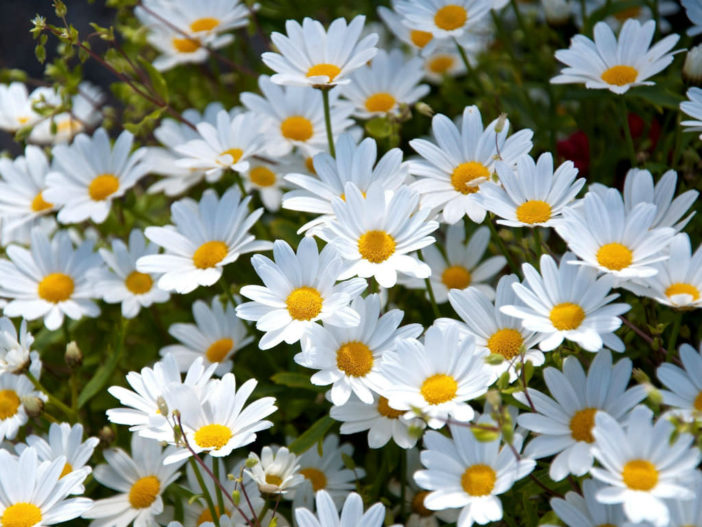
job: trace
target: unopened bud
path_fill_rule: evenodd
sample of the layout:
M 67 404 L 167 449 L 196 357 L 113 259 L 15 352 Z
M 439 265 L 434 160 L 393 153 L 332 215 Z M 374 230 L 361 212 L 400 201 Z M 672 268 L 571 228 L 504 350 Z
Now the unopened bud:
M 157 399 L 157 405 L 159 413 L 164 417 L 167 417 L 169 414 L 169 409 L 164 397 L 160 395 Z
M 239 490 L 233 490 L 231 496 L 232 494 L 232 499 L 236 507 L 237 506 L 240 504 L 241 498 L 241 494 Z
M 82 352 L 75 341 L 72 341 L 67 344 L 64 356 L 64 359 L 66 363 L 70 368 L 74 368 L 80 366 L 83 360 L 83 356 Z
M 503 130 L 506 124 L 507 120 L 507 114 L 505 113 L 501 113 L 498 118 L 494 129 L 496 133 L 501 133 Z
M 414 424 L 416 425 L 410 425 L 407 430 L 409 435 L 413 438 L 418 439 L 423 435 L 425 427 L 418 425 Z
M 650 384 L 650 380 L 648 376 L 643 370 L 636 368 L 634 368 L 632 372 L 632 376 L 638 384 Z
M 686 81 L 693 84 L 702 84 L 702 43 L 690 49 L 687 53 L 683 67 L 683 76 Z
M 180 426 L 176 424 L 173 428 L 174 437 L 174 441 L 176 444 L 180 444 L 181 440 L 182 440 L 183 434 L 182 430 Z
M 484 426 L 479 424 L 470 428 L 476 439 L 481 442 L 489 442 L 497 440 L 500 436 L 500 432 L 491 428 L 483 427 Z
M 26 413 L 29 417 L 37 417 L 42 414 L 44 407 L 44 401 L 38 397 L 34 396 L 25 396 L 20 399 L 22 404 L 25 409 Z
M 277 522 L 278 524 L 277 517 L 278 516 L 273 516 L 268 524 L 268 527 L 277 527 Z
M 432 117 L 435 113 L 432 107 L 426 103 L 422 102 L 418 102 L 417 104 L 416 102 L 415 108 L 417 112 L 428 117 Z
M 546 19 L 548 23 L 554 26 L 559 26 L 568 22 L 571 14 L 571 8 L 569 4 L 566 0 L 542 0 L 542 4 L 544 9 Z
M 499 408 L 501 404 L 501 397 L 499 391 L 495 390 L 489 390 L 486 395 L 486 403 L 491 407 L 495 409 Z
M 652 385 L 650 385 L 646 387 L 647 389 L 647 393 L 648 399 L 653 405 L 658 406 L 663 403 L 663 398 L 661 392 L 656 388 Z
M 105 445 L 110 445 L 115 439 L 115 432 L 110 426 L 104 425 L 98 434 L 98 439 L 99 437 L 101 443 Z
M 245 464 L 247 468 L 252 468 L 256 466 L 259 462 L 258 456 L 252 453 L 253 454 L 249 454 L 249 456 L 247 459 Z
M 484 359 L 487 364 L 495 366 L 502 364 L 504 361 L 504 357 L 498 353 L 492 353 L 488 355 Z

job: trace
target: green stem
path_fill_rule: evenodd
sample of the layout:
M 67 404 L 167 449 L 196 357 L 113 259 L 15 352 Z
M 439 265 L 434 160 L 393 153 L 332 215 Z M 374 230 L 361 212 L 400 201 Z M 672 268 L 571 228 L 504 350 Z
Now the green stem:
M 206 501 L 215 525 L 216 527 L 220 527 L 219 515 L 215 506 L 211 495 L 205 483 L 197 463 L 193 457 L 190 457 L 190 462 L 198 483 L 202 489 L 203 495 Z
M 513 10 L 519 27 L 525 34 L 528 41 L 529 36 L 521 13 L 519 9 L 518 4 L 516 0 L 510 0 L 510 3 Z
M 233 307 L 236 307 L 237 305 L 232 292 L 231 287 L 223 272 L 219 282 L 221 285 L 223 292 Z
M 635 148 L 629 124 L 628 117 L 629 112 L 628 107 L 625 100 L 622 95 L 622 104 L 623 114 L 622 123 L 624 128 L 624 132 L 630 159 L 632 167 L 636 167 L 637 163 L 637 160 Z
M 464 48 L 460 45 L 458 41 L 454 38 L 455 45 L 465 67 L 468 74 L 471 78 L 475 78 L 475 75 Z
M 225 510 L 224 506 L 223 495 L 221 488 L 217 485 L 215 485 L 217 501 L 219 511 L 223 511 Z M 220 481 L 220 466 L 219 459 L 213 459 L 214 474 L 217 481 Z
M 320 88 L 322 94 L 324 110 L 326 131 L 328 144 L 329 148 L 329 152 L 331 156 L 335 158 L 335 151 L 331 119 L 330 111 L 329 90 L 328 88 Z
M 243 199 L 247 194 L 243 181 L 243 179 L 240 173 L 236 171 L 232 170 L 234 177 L 236 183 L 241 193 Z
M 543 254 L 542 243 L 543 245 L 541 234 L 539 227 L 534 227 L 533 229 L 535 248 L 536 246 L 536 251 L 537 259 Z
M 503 240 L 499 235 L 492 219 L 488 218 L 487 224 L 491 232 L 492 238 L 494 238 L 500 250 L 503 254 L 507 260 L 509 266 L 511 270 L 514 274 L 520 275 L 518 266 L 516 262 L 511 254 L 508 250 Z
M 675 354 L 677 337 L 678 337 L 681 325 L 682 319 L 683 314 L 681 310 L 678 310 L 675 316 L 674 320 L 671 334 L 668 341 L 666 358 L 666 362 L 671 362 Z
M 433 289 L 431 283 L 430 276 L 424 280 L 428 293 L 432 307 L 435 318 L 439 318 L 441 316 L 435 297 Z M 420 261 L 425 262 L 421 251 L 418 251 L 417 254 Z
M 48 398 L 48 402 L 60 410 L 72 421 L 76 421 L 77 413 L 71 408 L 58 399 L 50 393 L 30 371 L 26 371 L 25 374 L 30 381 L 31 381 L 35 388 L 45 394 Z

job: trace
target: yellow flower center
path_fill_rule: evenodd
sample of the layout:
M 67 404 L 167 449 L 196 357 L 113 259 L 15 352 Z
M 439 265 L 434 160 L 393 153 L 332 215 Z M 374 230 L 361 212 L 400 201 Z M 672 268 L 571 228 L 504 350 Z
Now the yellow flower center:
M 125 280 L 125 285 L 129 291 L 136 295 L 144 294 L 150 291 L 153 285 L 153 280 L 150 275 L 138 271 L 134 271 L 129 274 Z
M 555 328 L 561 331 L 573 330 L 578 328 L 585 318 L 585 312 L 579 305 L 569 302 L 565 302 L 556 305 L 552 308 L 549 317 Z
M 25 116 L 19 116 L 21 117 L 17 117 L 17 119 L 18 123 L 23 125 L 25 124 L 29 121 L 29 117 Z
M 452 400 L 455 396 L 457 391 L 458 385 L 456 381 L 451 375 L 443 374 L 436 374 L 427 378 L 423 383 L 420 390 L 422 395 L 427 402 L 432 405 L 437 405 Z
M 221 241 L 209 241 L 202 244 L 193 254 L 193 262 L 196 268 L 201 269 L 205 269 L 213 267 L 225 258 L 228 252 L 228 245 Z
M 41 190 L 34 198 L 31 203 L 31 208 L 33 212 L 41 212 L 48 209 L 52 208 L 54 205 L 44 200 Z
M 136 509 L 148 508 L 156 499 L 160 491 L 160 481 L 156 476 L 150 475 L 138 479 L 132 486 L 129 492 L 128 499 L 131 506 Z
M 363 377 L 371 371 L 374 361 L 373 355 L 371 350 L 365 343 L 358 341 L 352 341 L 341 345 L 337 351 L 336 357 L 337 367 L 347 375 L 357 377 Z
M 14 390 L 9 389 L 0 390 L 0 420 L 8 419 L 16 414 L 20 406 L 20 399 Z
M 696 397 L 693 403 L 693 406 L 695 410 L 702 412 L 702 390 Z
M 100 174 L 92 180 L 88 188 L 89 195 L 93 201 L 102 201 L 117 191 L 119 187 L 119 179 L 112 174 Z
M 435 13 L 434 20 L 435 25 L 439 28 L 447 31 L 451 31 L 460 28 L 466 23 L 468 16 L 466 9 L 458 5 L 450 4 L 441 8 Z
M 337 66 L 333 64 L 324 63 L 314 65 L 308 69 L 306 76 L 308 77 L 321 76 L 326 76 L 329 78 L 329 82 L 333 81 L 337 75 L 341 72 L 341 69 Z
M 368 112 L 380 112 L 385 113 L 391 110 L 396 105 L 396 100 L 393 95 L 386 92 L 382 92 L 371 95 L 365 100 L 365 107 Z
M 218 26 L 220 22 L 217 18 L 211 17 L 204 17 L 193 21 L 190 25 L 191 32 L 209 31 L 213 29 Z
M 569 425 L 572 438 L 577 441 L 583 441 L 589 443 L 593 443 L 594 439 L 592 432 L 595 422 L 596 408 L 586 408 L 576 412 L 571 419 Z
M 489 178 L 490 172 L 482 163 L 474 161 L 462 163 L 454 168 L 451 177 L 451 182 L 455 190 L 463 194 L 468 194 L 477 192 L 479 188 L 477 184 Z M 476 184 L 470 184 L 475 180 Z
M 71 464 L 67 462 L 65 464 L 59 477 L 59 479 L 62 478 L 73 471 L 73 468 Z
M 212 363 L 218 362 L 222 362 L 233 348 L 233 340 L 230 338 L 222 338 L 212 343 L 206 350 L 205 355 L 208 361 Z
M 285 138 L 296 141 L 308 141 L 313 135 L 314 129 L 311 121 L 303 116 L 296 115 L 286 118 L 281 124 L 281 133 Z
M 257 166 L 252 168 L 249 175 L 251 182 L 260 187 L 269 187 L 275 184 L 276 180 L 276 176 L 274 172 L 268 168 L 264 166 Z
M 49 302 L 58 303 L 69 299 L 74 291 L 75 285 L 73 279 L 66 274 L 57 272 L 58 273 L 51 273 L 44 277 L 38 286 L 38 294 L 40 298 Z
M 197 445 L 203 448 L 218 450 L 227 444 L 233 435 L 231 429 L 226 426 L 218 424 L 209 424 L 201 427 L 196 431 L 193 437 Z
M 523 343 L 523 338 L 520 332 L 512 328 L 503 328 L 491 335 L 487 342 L 487 346 L 491 353 L 500 355 L 509 360 L 513 358 L 519 354 Z
M 441 278 L 442 283 L 449 289 L 465 289 L 471 284 L 471 273 L 464 267 L 460 265 L 454 265 L 446 268 L 443 272 Z
M 383 416 L 390 419 L 397 419 L 407 412 L 401 410 L 397 410 L 389 406 L 388 399 L 381 396 L 378 401 L 377 406 L 378 413 Z
M 410 39 L 413 44 L 419 48 L 423 48 L 431 41 L 433 37 L 432 33 L 426 31 L 416 30 L 410 30 Z
M 209 522 L 213 522 L 213 518 L 209 507 L 205 507 L 202 513 L 198 516 L 197 523 L 197 527 L 204 523 Z M 215 514 L 219 517 L 221 517 L 220 508 L 215 504 Z M 225 508 L 223 513 L 228 516 L 230 515 L 230 511 Z
M 625 484 L 632 490 L 648 491 L 652 489 L 656 486 L 658 479 L 658 471 L 652 463 L 646 460 L 638 459 L 627 462 L 624 466 L 622 472 L 622 478 Z
M 316 171 L 314 167 L 313 159 L 314 158 L 310 156 L 305 159 L 305 165 L 308 171 L 312 174 L 316 175 Z
M 241 158 L 243 154 L 243 150 L 239 148 L 229 148 L 221 153 L 220 156 L 228 155 L 232 157 L 233 160 L 232 163 L 233 164 L 237 163 Z
M 429 493 L 428 491 L 420 491 L 413 496 L 411 503 L 411 507 L 412 511 L 422 517 L 426 517 L 430 516 L 435 512 L 426 508 L 424 504 L 424 500 Z
M 462 487 L 466 493 L 472 496 L 485 496 L 490 494 L 494 487 L 497 477 L 496 472 L 490 466 L 483 464 L 475 464 L 466 469 L 461 478 L 461 483 Z
M 670 297 L 675 295 L 686 294 L 691 296 L 693 301 L 697 301 L 700 297 L 700 293 L 698 289 L 694 285 L 687 283 L 681 283 L 680 282 L 671 284 L 665 291 L 666 296 Z
M 598 263 L 607 269 L 619 271 L 631 265 L 633 258 L 633 254 L 631 250 L 622 244 L 615 242 L 603 245 L 599 249 L 596 255 Z
M 190 53 L 194 52 L 200 48 L 200 44 L 198 40 L 194 39 L 186 38 L 173 38 L 172 41 L 173 46 L 178 52 L 183 53 Z
M 267 483 L 271 485 L 279 486 L 282 484 L 283 480 L 279 475 L 271 474 L 266 474 L 265 479 L 266 483 Z
M 441 54 L 434 57 L 429 61 L 428 66 L 429 70 L 434 73 L 439 74 L 443 74 L 449 71 L 453 67 L 454 63 L 454 57 L 450 55 Z
M 543 223 L 547 221 L 551 218 L 551 207 L 547 202 L 540 200 L 529 200 L 520 205 L 516 210 L 516 214 L 517 218 L 520 222 L 528 224 Z
M 302 286 L 292 291 L 288 296 L 286 300 L 286 306 L 291 317 L 296 320 L 310 320 L 318 316 L 322 310 L 323 302 L 321 295 L 314 287 Z
M 327 482 L 326 476 L 323 472 L 318 469 L 310 467 L 301 469 L 300 472 L 306 479 L 310 481 L 314 491 L 316 491 L 326 488 Z
M 611 85 L 621 86 L 632 83 L 637 80 L 638 72 L 634 67 L 626 65 L 616 65 L 605 70 L 601 75 L 603 81 Z
M 31 527 L 42 521 L 42 516 L 41 509 L 32 503 L 21 502 L 8 506 L 3 513 L 0 523 L 3 527 Z
M 69 117 L 61 120 L 56 123 L 58 133 L 67 133 L 74 134 L 82 130 L 83 126 L 81 122 L 76 119 Z
M 365 233 L 359 238 L 358 245 L 358 250 L 363 258 L 373 263 L 380 263 L 386 260 L 395 252 L 396 244 L 393 238 L 389 234 L 384 231 L 378 230 L 372 230 Z

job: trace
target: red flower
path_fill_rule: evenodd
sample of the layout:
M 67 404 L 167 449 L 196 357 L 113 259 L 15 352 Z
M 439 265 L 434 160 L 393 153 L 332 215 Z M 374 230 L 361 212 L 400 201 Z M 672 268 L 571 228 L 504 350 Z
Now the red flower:
M 635 143 L 642 140 L 645 129 L 645 122 L 641 117 L 633 113 L 628 113 L 628 122 L 631 135 Z M 648 138 L 651 143 L 650 150 L 654 149 L 660 137 L 661 131 L 661 125 L 654 117 L 650 123 L 650 127 L 648 133 Z
M 578 130 L 565 139 L 557 142 L 557 153 L 561 158 L 572 161 L 579 171 L 580 175 L 584 175 L 589 171 L 590 160 L 589 141 L 587 135 L 582 131 Z

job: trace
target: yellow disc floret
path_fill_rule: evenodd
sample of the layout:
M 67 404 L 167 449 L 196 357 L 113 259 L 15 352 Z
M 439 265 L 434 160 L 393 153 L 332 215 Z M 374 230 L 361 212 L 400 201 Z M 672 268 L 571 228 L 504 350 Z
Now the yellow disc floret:
M 0 420 L 7 419 L 17 414 L 21 402 L 19 397 L 15 391 L 10 389 L 0 390 Z
M 234 344 L 233 339 L 225 337 L 217 340 L 208 347 L 205 353 L 207 360 L 212 363 L 223 361 L 232 349 Z
M 285 138 L 296 141 L 307 141 L 313 136 L 314 130 L 312 122 L 305 117 L 297 115 L 291 116 L 282 121 L 281 125 L 281 133 Z
M 655 466 L 650 461 L 639 459 L 634 459 L 626 463 L 622 470 L 622 478 L 625 484 L 632 490 L 649 491 L 655 487 L 658 481 L 658 472 Z
M 337 367 L 347 375 L 355 377 L 360 377 L 364 376 L 370 372 L 374 363 L 373 353 L 365 343 L 358 341 L 350 341 L 340 346 L 336 354 Z
M 58 303 L 69 299 L 74 291 L 75 287 L 74 281 L 71 277 L 63 273 L 57 272 L 46 275 L 38 285 L 38 294 L 40 298 L 49 302 Z
M 279 486 L 282 484 L 283 480 L 279 475 L 271 474 L 266 474 L 265 479 L 266 483 L 267 483 L 271 485 Z
M 449 71 L 453 66 L 455 60 L 453 56 L 445 54 L 440 54 L 431 58 L 427 66 L 430 71 L 436 74 L 443 74 Z
M 585 312 L 579 305 L 571 302 L 566 302 L 555 305 L 551 310 L 549 316 L 550 319 L 555 328 L 561 331 L 575 330 L 579 327 L 585 318 Z
M 389 406 L 388 399 L 381 396 L 378 401 L 377 406 L 378 413 L 383 416 L 390 419 L 396 419 L 405 414 L 406 412 L 401 410 L 397 410 Z
M 116 192 L 119 188 L 119 179 L 112 174 L 100 174 L 92 180 L 88 188 L 89 195 L 93 201 L 102 201 Z
M 129 274 L 125 280 L 125 285 L 127 289 L 135 295 L 144 294 L 150 291 L 153 285 L 153 280 L 150 275 L 138 271 L 134 271 Z
M 224 259 L 228 252 L 228 246 L 224 242 L 215 240 L 203 243 L 193 254 L 193 263 L 196 268 L 201 269 L 205 269 L 213 267 Z
M 219 424 L 209 424 L 198 428 L 193 437 L 194 441 L 199 447 L 204 448 L 218 450 L 226 445 L 233 435 L 231 429 L 226 426 Z
M 334 80 L 341 71 L 339 67 L 333 64 L 325 63 L 322 63 L 311 66 L 308 70 L 306 74 L 307 77 L 322 76 L 327 76 L 330 82 Z
M 442 272 L 441 279 L 442 283 L 449 289 L 465 289 L 471 284 L 471 273 L 464 267 L 460 265 L 453 265 L 448 267 Z
M 150 475 L 138 479 L 132 486 L 129 492 L 128 499 L 130 504 L 133 508 L 140 509 L 149 507 L 156 499 L 160 492 L 160 481 L 156 476 Z
M 467 468 L 464 472 L 461 478 L 461 483 L 462 487 L 466 493 L 472 496 L 485 496 L 490 494 L 494 487 L 497 477 L 497 475 L 493 468 L 484 464 L 476 464 Z
M 220 153 L 220 156 L 228 155 L 232 157 L 233 160 L 232 163 L 233 164 L 237 163 L 241 158 L 243 155 L 243 150 L 239 148 L 230 148 Z
M 617 242 L 613 242 L 601 246 L 597 252 L 596 257 L 599 264 L 608 269 L 618 271 L 628 267 L 633 262 L 633 253 L 629 248 L 622 244 Z
M 327 484 L 327 479 L 325 474 L 320 470 L 316 468 L 310 467 L 301 469 L 300 472 L 307 480 L 309 480 L 315 492 L 322 489 L 326 488 Z
M 1 527 L 31 527 L 41 522 L 42 518 L 41 508 L 31 503 L 24 502 L 20 502 L 9 506 L 4 511 L 0 520 Z
M 34 198 L 31 203 L 31 208 L 33 212 L 41 212 L 50 209 L 54 205 L 44 200 L 41 190 Z
M 420 391 L 425 400 L 432 405 L 437 405 L 451 400 L 455 397 L 458 387 L 456 380 L 451 375 L 443 374 L 434 374 L 426 379 L 422 384 Z
M 410 39 L 413 44 L 419 48 L 423 48 L 431 41 L 433 37 L 432 33 L 426 31 L 416 30 L 410 30 Z
M 303 286 L 292 291 L 288 296 L 286 300 L 286 306 L 291 317 L 296 320 L 312 320 L 321 313 L 323 305 L 323 300 L 321 294 L 314 287 Z
M 552 210 L 550 204 L 541 200 L 530 200 L 521 204 L 516 210 L 516 215 L 518 220 L 523 223 L 529 224 L 544 223 L 550 219 Z
M 592 432 L 595 422 L 596 408 L 586 408 L 578 411 L 574 414 L 570 421 L 569 426 L 572 438 L 577 441 L 581 441 L 589 443 L 593 443 L 594 439 Z
M 638 76 L 638 72 L 634 67 L 626 65 L 616 65 L 605 70 L 601 75 L 601 79 L 608 84 L 613 85 L 621 86 L 635 82 Z
M 173 38 L 172 41 L 173 46 L 178 52 L 183 53 L 192 53 L 196 51 L 200 48 L 200 43 L 197 39 L 183 38 Z
M 249 177 L 252 183 L 260 187 L 269 187 L 275 184 L 276 180 L 276 176 L 274 172 L 267 167 L 263 166 L 256 166 L 251 169 L 249 173 Z
M 491 353 L 498 354 L 508 360 L 512 359 L 519 354 L 523 343 L 523 338 L 521 334 L 518 330 L 511 328 L 502 328 L 491 335 L 487 342 L 487 346 Z
M 197 19 L 190 24 L 190 28 L 192 32 L 209 31 L 219 26 L 220 22 L 217 18 L 211 17 L 205 17 Z
M 395 252 L 396 244 L 392 236 L 386 232 L 381 230 L 371 230 L 360 236 L 358 243 L 358 248 L 359 252 L 363 258 L 373 263 L 380 263 L 386 260 Z
M 390 111 L 396 105 L 396 100 L 394 96 L 386 92 L 379 92 L 368 97 L 365 102 L 365 107 L 368 112 L 380 112 L 385 113 Z
M 468 161 L 460 164 L 454 168 L 451 177 L 451 183 L 455 190 L 463 194 L 468 194 L 477 192 L 479 188 L 477 184 L 489 178 L 490 174 L 489 170 L 482 163 L 474 161 Z
M 674 283 L 667 287 L 665 291 L 666 296 L 671 297 L 677 295 L 683 294 L 690 295 L 693 301 L 697 301 L 700 297 L 700 293 L 697 287 L 691 284 L 687 283 L 679 283 Z
M 468 18 L 468 14 L 465 8 L 459 5 L 449 4 L 436 11 L 434 18 L 434 22 L 437 27 L 444 30 L 449 31 L 455 30 L 464 26 Z
M 71 464 L 67 462 L 68 463 L 65 463 L 61 473 L 58 479 L 62 478 L 73 471 L 73 468 Z

